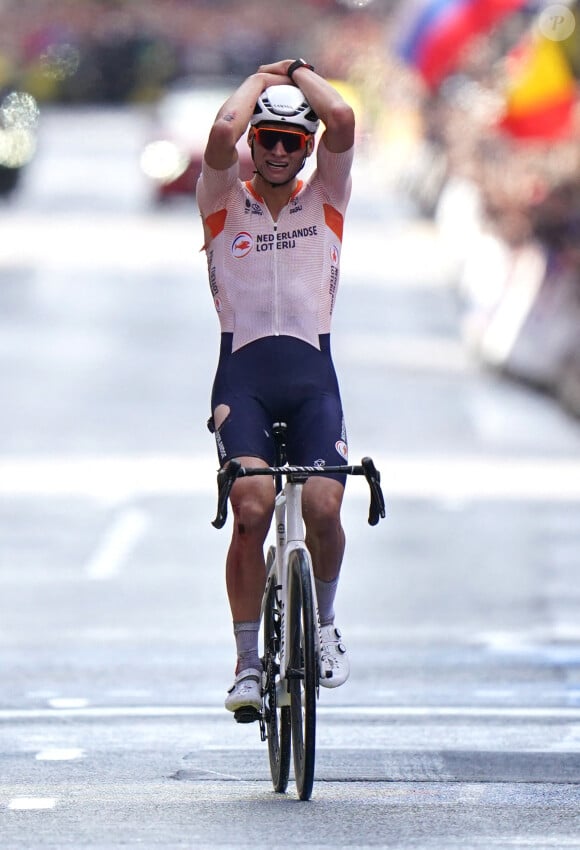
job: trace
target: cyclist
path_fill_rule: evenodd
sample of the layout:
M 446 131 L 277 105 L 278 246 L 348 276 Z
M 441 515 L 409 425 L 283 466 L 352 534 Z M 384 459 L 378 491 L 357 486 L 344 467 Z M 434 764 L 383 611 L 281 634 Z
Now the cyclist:
M 212 392 L 210 430 L 214 431 L 220 464 L 235 458 L 247 466 L 271 465 L 275 459 L 270 425 L 279 419 L 288 422 L 288 462 L 299 465 L 334 465 L 347 463 L 347 444 L 339 390 L 330 351 L 329 333 L 338 280 L 344 215 L 350 195 L 355 122 L 353 111 L 340 94 L 303 59 L 265 64 L 245 80 L 222 106 L 210 131 L 196 197 L 203 222 L 210 286 L 221 327 L 220 355 Z M 233 533 L 226 561 L 226 581 L 237 651 L 236 677 L 224 703 L 227 710 L 261 706 L 261 666 L 258 643 L 261 601 L 265 583 L 264 545 L 273 513 L 274 490 L 271 478 L 259 476 L 237 480 L 232 490 Z M 349 676 L 348 656 L 334 619 L 334 602 L 345 543 L 340 513 L 346 475 L 309 478 L 302 494 L 307 544 L 313 560 L 323 642 L 323 661 L 334 674 L 320 683 L 335 688 Z M 246 131 L 255 167 L 253 179 L 243 184 L 239 178 L 236 145 Z M 305 182 L 297 176 L 315 149 L 315 134 L 321 120 L 325 128 L 317 148 L 315 170 Z

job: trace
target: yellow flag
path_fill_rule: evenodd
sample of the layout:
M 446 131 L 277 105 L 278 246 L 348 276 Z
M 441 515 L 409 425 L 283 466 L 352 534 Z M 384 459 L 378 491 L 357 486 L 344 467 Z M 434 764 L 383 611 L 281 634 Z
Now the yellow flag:
M 531 41 L 516 49 L 508 59 L 508 79 L 506 95 L 506 105 L 508 114 L 516 116 L 574 96 L 575 90 L 575 82 L 568 64 L 557 41 L 551 40 L 541 35 L 536 35 Z

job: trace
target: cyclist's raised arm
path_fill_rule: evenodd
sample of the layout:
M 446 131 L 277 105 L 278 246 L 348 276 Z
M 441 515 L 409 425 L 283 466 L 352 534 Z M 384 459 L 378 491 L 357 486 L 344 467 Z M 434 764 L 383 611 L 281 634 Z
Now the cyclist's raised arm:
M 252 114 L 257 100 L 264 89 L 272 85 L 284 83 L 289 84 L 289 79 L 278 74 L 268 74 L 260 71 L 248 77 L 226 101 L 220 109 L 210 131 L 204 157 L 209 166 L 217 170 L 224 170 L 230 168 L 238 158 L 236 147 L 238 141 L 247 129 Z
M 322 77 L 305 64 L 292 72 L 292 82 L 301 89 L 305 97 L 325 126 L 325 130 L 321 139 L 329 151 L 336 153 L 341 153 L 350 149 L 354 145 L 355 123 L 355 117 L 352 109 L 341 96 L 339 92 Z M 283 60 L 271 65 L 261 65 L 258 71 L 271 74 L 287 74 L 288 70 L 295 60 Z

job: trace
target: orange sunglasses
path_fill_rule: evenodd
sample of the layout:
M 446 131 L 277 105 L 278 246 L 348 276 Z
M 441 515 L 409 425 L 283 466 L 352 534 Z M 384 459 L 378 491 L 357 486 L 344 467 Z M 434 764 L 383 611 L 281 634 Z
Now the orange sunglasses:
M 301 132 L 293 130 L 264 128 L 255 128 L 254 132 L 256 140 L 259 144 L 267 150 L 271 150 L 281 141 L 286 153 L 293 153 L 299 150 L 305 149 L 308 136 Z

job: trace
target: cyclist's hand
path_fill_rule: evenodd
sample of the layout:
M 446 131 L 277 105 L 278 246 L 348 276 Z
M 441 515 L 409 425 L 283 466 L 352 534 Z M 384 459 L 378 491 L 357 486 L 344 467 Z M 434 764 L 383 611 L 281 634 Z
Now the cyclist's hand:
M 254 76 L 261 80 L 262 87 L 262 91 L 271 86 L 283 84 L 292 84 L 289 78 L 281 75 L 259 70 Z
M 272 74 L 281 79 L 275 81 L 280 84 L 291 84 L 291 80 L 287 75 L 287 71 L 294 60 L 291 59 L 287 60 L 281 60 L 277 62 L 259 66 L 258 72 L 261 73 Z

